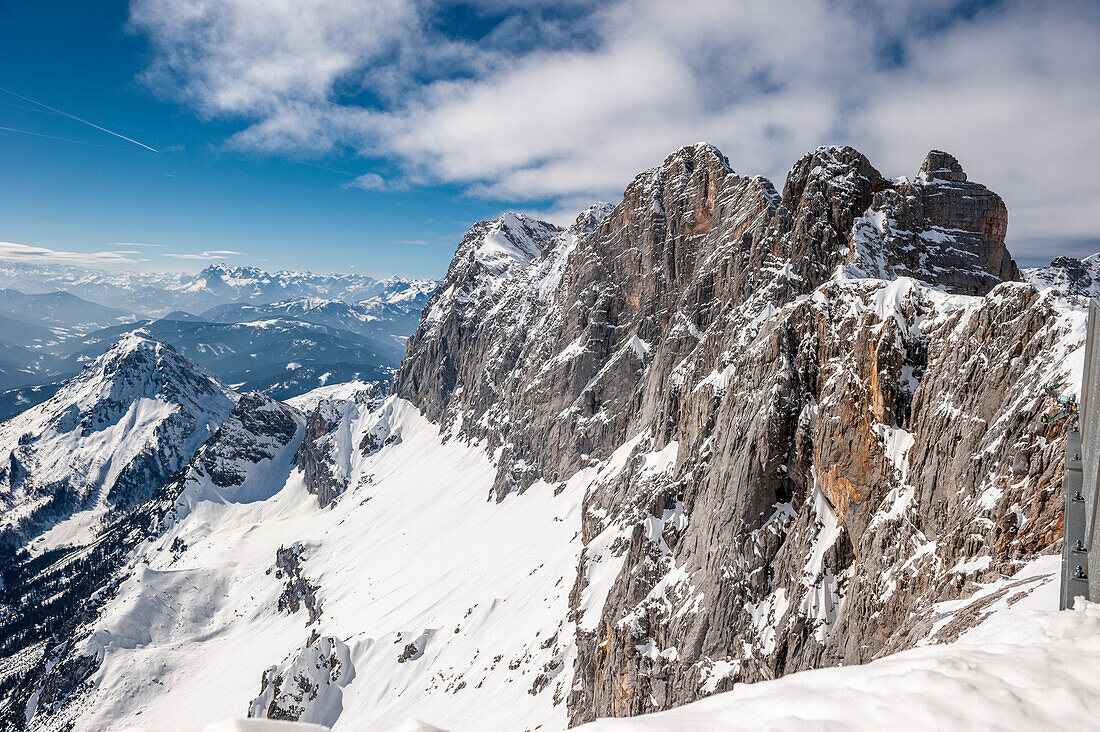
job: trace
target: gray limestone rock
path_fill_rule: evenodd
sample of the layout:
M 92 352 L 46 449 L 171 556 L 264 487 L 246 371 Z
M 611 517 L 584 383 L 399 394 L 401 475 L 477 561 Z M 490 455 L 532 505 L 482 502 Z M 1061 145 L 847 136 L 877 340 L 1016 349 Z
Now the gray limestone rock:
M 1023 283 L 1003 243 L 1008 217 L 1000 197 L 968 178 L 954 157 L 933 150 L 916 178 L 889 181 L 851 147 L 819 148 L 794 164 L 780 195 L 766 179 L 739 175 L 716 148 L 703 144 L 681 149 L 631 182 L 617 206 L 596 205 L 564 231 L 547 233 L 525 261 L 487 278 L 469 263 L 472 254 L 517 223 L 510 216 L 471 229 L 414 337 L 392 388 L 432 418 L 497 452 L 497 501 L 541 479 L 557 482 L 623 448 L 631 452 L 626 469 L 585 496 L 582 532 L 586 545 L 571 598 L 579 648 L 569 702 L 572 722 L 656 711 L 749 681 L 836 663 L 857 663 L 912 645 L 931 630 L 935 601 L 963 596 L 975 580 L 1014 569 L 1056 542 L 1062 516 L 1055 495 L 1060 468 L 1061 430 L 1038 431 L 1042 386 L 1062 368 L 1058 354 L 1069 332 L 1050 299 Z M 611 560 L 621 564 L 597 623 L 580 612 L 590 573 Z M 664 471 L 646 470 L 655 455 L 676 456 Z

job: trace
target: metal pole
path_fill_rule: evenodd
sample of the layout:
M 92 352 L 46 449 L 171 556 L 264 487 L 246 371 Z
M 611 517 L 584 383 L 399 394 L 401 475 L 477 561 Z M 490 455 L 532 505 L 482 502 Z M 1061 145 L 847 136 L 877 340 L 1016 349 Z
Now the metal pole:
M 1077 424 L 1071 425 L 1067 434 L 1064 480 L 1065 506 L 1060 609 L 1072 608 L 1076 597 L 1095 600 L 1100 598 L 1100 349 L 1100 304 L 1090 299 L 1084 367 Z

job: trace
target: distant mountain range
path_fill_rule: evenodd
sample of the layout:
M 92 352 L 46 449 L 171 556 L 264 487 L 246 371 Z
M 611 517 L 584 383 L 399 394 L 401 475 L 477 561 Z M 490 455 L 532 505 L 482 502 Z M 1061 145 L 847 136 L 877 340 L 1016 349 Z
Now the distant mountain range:
M 329 383 L 360 379 L 370 382 L 388 379 L 404 354 L 406 338 L 416 329 L 422 308 L 438 284 L 435 280 L 392 278 L 380 280 L 358 274 L 332 275 L 292 272 L 271 273 L 252 267 L 209 266 L 197 274 L 104 272 L 80 267 L 7 264 L 0 266 L 0 296 L 0 420 L 51 397 L 62 384 L 127 333 L 137 331 L 171 344 L 181 353 L 228 383 L 246 390 L 260 390 L 282 400 Z
M 32 265 L 20 263 L 0 264 L 0 286 L 30 293 L 53 293 L 61 291 L 110 307 L 151 317 L 163 316 L 176 309 L 198 314 L 215 306 L 233 302 L 261 304 L 304 298 L 319 298 L 354 303 L 379 299 L 386 302 L 405 297 L 415 299 L 418 294 L 430 295 L 437 283 L 433 280 L 394 277 L 379 279 L 360 274 L 321 274 L 288 271 L 268 272 L 255 267 L 214 264 L 196 274 L 178 273 L 108 271 L 70 265 Z
M 1070 257 L 1056 257 L 1049 266 L 1029 268 L 1022 270 L 1023 278 L 1038 288 L 1055 288 L 1070 295 L 1100 298 L 1100 252 L 1081 259 Z

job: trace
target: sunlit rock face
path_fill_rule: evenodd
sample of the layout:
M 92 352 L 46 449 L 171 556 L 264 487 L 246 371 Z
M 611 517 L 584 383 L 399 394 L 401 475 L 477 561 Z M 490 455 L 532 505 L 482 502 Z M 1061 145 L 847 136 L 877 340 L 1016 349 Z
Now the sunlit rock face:
M 467 266 L 461 250 L 414 337 L 393 389 L 434 419 L 496 452 L 496 500 L 543 480 L 554 483 L 625 449 L 628 467 L 587 493 L 582 531 L 585 543 L 573 593 L 578 651 L 569 703 L 572 721 L 655 711 L 746 681 L 823 665 L 861 662 L 914 643 L 933 631 L 933 602 L 958 597 L 967 583 L 990 573 L 1012 573 L 1017 562 L 1055 543 L 1062 519 L 1056 496 L 1064 428 L 1038 429 L 1043 386 L 1067 375 L 1066 355 L 1080 345 L 1079 312 L 1024 283 L 1004 244 L 1008 212 L 998 195 L 968 178 L 954 156 L 933 150 L 913 178 L 885 179 L 858 150 L 822 147 L 796 162 L 780 194 L 766 179 L 738 175 L 718 150 L 703 143 L 679 150 L 631 182 L 617 206 L 597 206 L 537 246 L 538 254 L 490 281 Z M 614 576 L 601 611 L 583 607 L 597 573 Z M 507 218 L 473 228 L 468 240 L 507 223 Z

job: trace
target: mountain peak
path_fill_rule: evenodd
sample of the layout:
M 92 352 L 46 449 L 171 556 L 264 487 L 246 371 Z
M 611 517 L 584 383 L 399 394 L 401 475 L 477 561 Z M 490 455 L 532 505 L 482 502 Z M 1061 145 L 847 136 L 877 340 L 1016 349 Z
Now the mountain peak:
M 74 400 L 86 405 L 104 400 L 121 408 L 138 399 L 158 399 L 170 403 L 198 404 L 219 394 L 228 399 L 229 390 L 214 377 L 179 353 L 172 345 L 154 338 L 146 331 L 140 329 L 123 335 L 113 346 L 89 364 L 51 400 Z
M 918 173 L 918 177 L 922 180 L 937 180 L 959 182 L 967 182 L 967 176 L 958 160 L 951 154 L 938 150 L 931 150 L 927 155 Z
M 170 347 L 141 331 L 129 332 L 47 400 L 0 424 L 0 463 L 9 468 L 0 470 L 0 484 L 9 488 L 0 500 L 0 513 L 10 512 L 0 524 L 0 545 L 10 536 L 40 537 L 33 550 L 43 551 L 72 542 L 88 541 L 103 517 L 144 500 L 182 467 L 232 409 L 236 395 Z M 26 506 L 25 510 L 11 511 L 16 506 Z
M 540 254 L 547 242 L 562 229 L 554 225 L 519 212 L 507 211 L 495 219 L 476 223 L 467 233 L 456 255 L 456 259 L 461 256 L 475 262 L 494 275 L 501 276 L 514 269 L 525 265 Z
M 133 331 L 123 334 L 109 349 L 91 363 L 99 370 L 104 371 L 108 369 L 110 364 L 115 364 L 139 355 L 157 359 L 165 357 L 182 360 L 182 358 L 170 344 L 155 338 L 145 328 L 140 328 Z
M 828 190 L 850 189 L 857 178 L 867 182 L 871 190 L 878 190 L 885 186 L 886 182 L 880 172 L 873 166 L 865 155 L 853 147 L 845 145 L 820 146 L 813 151 L 805 154 L 794 164 L 788 174 L 784 188 L 783 201 L 789 201 L 799 198 L 808 185 L 814 181 L 821 181 Z
M 721 166 L 730 172 L 734 172 L 728 158 L 714 145 L 705 141 L 700 141 L 692 145 L 684 146 L 669 154 L 664 161 L 665 168 L 675 160 L 691 160 L 698 164 L 712 163 Z
M 597 227 L 615 208 L 615 204 L 604 201 L 600 201 L 592 204 L 583 211 L 579 213 L 573 222 L 568 228 L 572 232 L 578 235 L 583 235 L 589 233 Z

